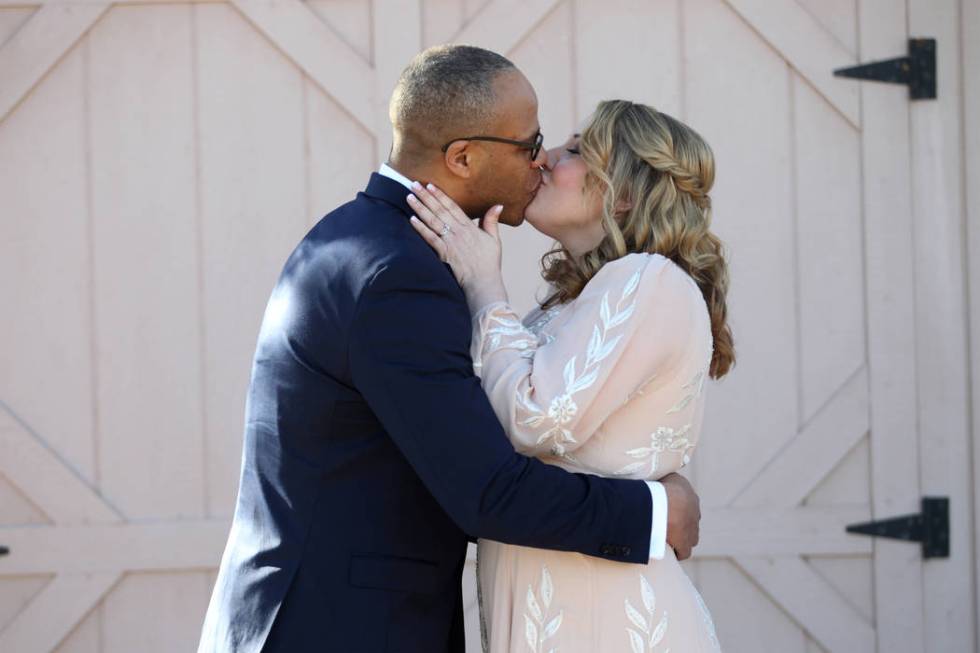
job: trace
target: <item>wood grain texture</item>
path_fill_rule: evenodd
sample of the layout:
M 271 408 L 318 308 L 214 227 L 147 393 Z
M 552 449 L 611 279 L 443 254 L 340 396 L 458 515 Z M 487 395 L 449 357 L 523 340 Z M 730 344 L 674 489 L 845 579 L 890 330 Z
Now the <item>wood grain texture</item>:
M 924 496 L 950 496 L 950 558 L 941 565 L 923 564 L 923 603 L 925 611 L 925 640 L 936 650 L 975 650 L 974 614 L 975 582 L 972 576 L 972 512 L 965 498 L 970 495 L 974 481 L 968 460 L 971 452 L 967 283 L 963 244 L 964 224 L 962 82 L 967 77 L 976 75 L 975 63 L 961 62 L 959 0 L 911 0 L 908 5 L 910 34 L 926 34 L 937 39 L 938 98 L 933 101 L 915 101 L 910 104 L 913 230 L 914 234 L 917 394 L 919 407 L 920 475 Z
M 0 633 L 0 650 L 28 653 L 45 653 L 56 648 L 92 608 L 119 580 L 119 574 L 115 573 L 58 574 Z
M 860 125 L 858 94 L 854 86 L 834 77 L 832 70 L 857 63 L 853 51 L 849 51 L 801 6 L 796 2 L 767 2 L 763 0 L 725 0 L 729 5 L 770 45 L 796 70 L 802 75 L 855 127 Z
M 915 356 L 915 328 L 912 207 L 910 194 L 911 180 L 907 89 L 880 84 L 860 84 L 862 115 L 876 118 L 862 122 L 862 162 L 868 328 L 868 350 L 871 405 L 871 468 L 874 517 L 878 519 L 917 511 L 920 503 Z M 925 650 L 923 638 L 922 571 L 920 552 L 899 542 L 880 540 L 875 541 L 875 596 L 878 651 Z M 903 4 L 884 0 L 859 0 L 860 60 L 887 58 L 906 48 L 906 18 Z
M 5 82 L 0 88 L 0 122 L 4 119 L 24 97 L 65 53 L 102 15 L 110 7 L 107 2 L 79 5 L 49 5 L 42 7 L 0 47 L 0 78 Z
M 963 150 L 964 161 L 963 178 L 965 219 L 966 273 L 968 281 L 970 362 L 972 421 L 973 480 L 974 534 L 972 556 L 975 565 L 973 574 L 975 587 L 980 586 L 980 557 L 977 552 L 980 545 L 980 411 L 976 410 L 980 403 L 980 79 L 975 75 L 966 74 L 965 69 L 980 59 L 980 4 L 974 0 L 962 0 L 960 4 L 960 28 L 961 60 L 964 71 L 961 75 L 962 82 Z M 974 623 L 980 623 L 980 601 L 975 605 Z M 976 588 L 974 592 L 975 602 L 978 592 Z

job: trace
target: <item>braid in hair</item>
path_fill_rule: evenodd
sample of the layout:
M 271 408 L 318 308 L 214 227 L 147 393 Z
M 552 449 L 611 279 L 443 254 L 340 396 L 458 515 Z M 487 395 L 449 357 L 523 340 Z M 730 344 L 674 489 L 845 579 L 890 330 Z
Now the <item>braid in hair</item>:
M 604 264 L 635 252 L 658 253 L 672 260 L 696 282 L 708 306 L 714 343 L 710 375 L 717 379 L 727 374 L 735 360 L 734 340 L 727 319 L 728 270 L 721 241 L 710 231 L 711 201 L 709 194 L 714 180 L 714 163 L 712 151 L 699 135 L 679 121 L 650 107 L 625 101 L 608 101 L 601 103 L 581 137 L 579 149 L 589 169 L 588 182 L 602 194 L 604 238 L 596 248 L 576 260 L 559 245 L 542 257 L 543 275 L 557 290 L 541 305 L 545 308 L 574 299 Z M 616 207 L 630 207 L 617 212 Z

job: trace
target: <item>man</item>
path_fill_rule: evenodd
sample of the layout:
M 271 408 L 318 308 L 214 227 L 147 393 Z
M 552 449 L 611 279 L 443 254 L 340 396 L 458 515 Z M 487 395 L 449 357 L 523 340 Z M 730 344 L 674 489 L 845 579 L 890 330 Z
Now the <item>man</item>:
M 517 225 L 539 182 L 543 160 L 535 94 L 524 76 L 506 59 L 483 49 L 459 46 L 422 52 L 403 73 L 390 104 L 395 142 L 390 160 L 356 199 L 327 215 L 301 242 L 290 257 L 269 302 L 259 338 L 248 399 L 242 475 L 234 521 L 203 631 L 199 652 L 410 651 L 433 653 L 464 650 L 460 579 L 469 535 L 522 545 L 572 551 L 623 562 L 644 563 L 662 552 L 665 537 L 683 559 L 697 541 L 698 501 L 684 479 L 673 476 L 662 485 L 573 474 L 514 453 L 473 371 L 469 352 L 471 325 L 465 298 L 453 275 L 409 224 L 408 179 L 436 183 L 473 216 L 503 203 L 502 222 Z

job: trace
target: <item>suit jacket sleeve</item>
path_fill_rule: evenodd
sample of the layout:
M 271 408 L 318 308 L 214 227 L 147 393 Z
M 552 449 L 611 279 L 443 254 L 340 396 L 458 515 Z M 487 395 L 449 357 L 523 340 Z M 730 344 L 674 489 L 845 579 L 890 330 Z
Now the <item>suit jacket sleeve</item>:
M 378 270 L 360 296 L 350 335 L 350 372 L 355 385 L 430 492 L 461 529 L 476 536 L 519 545 L 576 552 L 613 560 L 646 563 L 649 555 L 652 509 L 650 491 L 642 481 L 618 480 L 568 472 L 514 452 L 473 369 L 470 354 L 471 322 L 464 295 L 444 265 L 404 258 L 391 262 Z

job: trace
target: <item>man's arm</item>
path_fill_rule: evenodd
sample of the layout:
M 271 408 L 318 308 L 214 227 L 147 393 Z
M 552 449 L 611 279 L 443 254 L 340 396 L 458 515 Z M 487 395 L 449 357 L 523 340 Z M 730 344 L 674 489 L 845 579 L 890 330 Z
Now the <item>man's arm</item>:
M 616 480 L 571 473 L 516 454 L 507 439 L 475 374 L 469 354 L 470 318 L 462 293 L 444 269 L 407 260 L 379 270 L 360 299 L 350 337 L 350 364 L 353 381 L 385 428 L 439 503 L 464 531 L 482 537 L 520 545 L 578 552 L 613 560 L 647 562 L 651 542 L 652 506 L 650 491 L 642 481 Z

